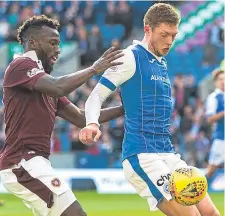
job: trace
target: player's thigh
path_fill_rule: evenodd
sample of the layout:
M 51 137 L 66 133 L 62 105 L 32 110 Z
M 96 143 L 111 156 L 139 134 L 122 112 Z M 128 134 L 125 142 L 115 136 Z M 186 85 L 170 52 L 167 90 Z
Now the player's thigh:
M 162 153 L 160 154 L 159 154 L 168 166 L 171 171 L 171 172 L 179 168 L 184 168 L 188 166 L 184 160 L 182 160 L 180 154 L 174 153 L 170 153 L 164 154 L 166 153 Z
M 170 170 L 165 162 L 159 158 L 158 154 L 148 153 L 146 154 L 140 154 L 132 156 L 127 159 L 123 161 L 123 168 L 126 178 L 129 182 L 135 189 L 139 195 L 147 200 L 151 211 L 157 210 L 157 206 L 160 201 L 164 198 L 168 200 L 172 199 L 168 187 L 169 180 L 170 174 Z
M 67 200 L 63 210 L 61 204 L 57 202 L 59 197 L 63 194 L 67 194 L 66 191 L 71 191 L 68 185 L 62 180 L 58 177 L 54 170 L 51 166 L 50 162 L 43 157 L 37 156 L 27 161 L 23 159 L 18 166 L 10 170 L 3 171 L 3 183 L 6 188 L 12 193 L 23 200 L 26 205 L 33 210 L 34 215 L 45 215 L 50 213 L 52 209 L 57 208 L 59 212 L 55 216 L 59 215 L 76 200 L 75 195 L 70 192 L 71 198 Z
M 86 215 L 78 201 L 76 200 L 74 195 L 72 191 L 70 190 L 62 194 L 58 195 L 55 195 L 54 193 L 54 204 L 51 209 L 49 216 L 60 216 L 58 215 L 67 216 L 86 216 Z
M 213 165 L 217 166 L 215 165 L 219 165 L 223 163 L 224 163 L 225 159 L 224 148 L 224 141 L 222 140 L 215 139 L 213 142 L 212 146 L 210 150 L 209 157 L 209 164 Z
M 169 200 L 163 199 L 157 206 L 162 212 L 168 216 L 201 216 L 196 206 L 183 206 L 178 203 L 174 200 Z
M 202 216 L 220 216 L 220 214 L 218 210 L 212 201 L 208 193 L 204 198 L 203 200 L 202 200 L 196 205 L 199 211 Z
M 214 174 L 214 173 L 220 166 L 221 165 L 216 165 L 210 164 L 207 166 L 207 175 L 209 175 L 212 174 L 210 175 Z
M 22 200 L 27 207 L 31 209 L 34 215 L 37 216 L 45 215 L 49 214 L 50 210 L 51 209 L 47 207 L 47 202 L 50 204 L 54 203 L 53 202 L 53 194 L 47 199 L 48 194 L 46 197 L 46 201 L 42 199 L 37 195 L 23 185 L 18 182 L 23 175 L 22 174 L 18 180 L 17 177 L 10 169 L 2 171 L 1 175 L 1 179 L 4 186 L 7 190 Z M 30 182 L 30 178 L 26 181 Z M 42 191 L 45 193 L 45 190 Z
M 46 191 L 46 194 L 48 189 L 50 194 L 53 196 L 52 205 L 47 205 L 47 206 L 49 210 L 49 215 L 53 216 L 60 216 L 70 205 L 76 201 L 76 198 L 66 182 L 59 177 L 55 171 L 51 166 L 50 161 L 46 160 L 45 158 L 39 157 L 35 157 L 32 162 L 32 159 L 23 164 L 22 165 L 25 169 L 31 173 L 32 177 L 39 180 L 42 185 L 42 189 Z M 42 168 L 39 172 L 37 166 L 42 167 Z M 38 190 L 34 193 L 37 194 Z M 35 211 L 35 205 L 34 207 L 33 205 L 34 209 Z M 35 183 L 38 184 L 38 182 Z M 41 185 L 40 188 L 41 190 Z

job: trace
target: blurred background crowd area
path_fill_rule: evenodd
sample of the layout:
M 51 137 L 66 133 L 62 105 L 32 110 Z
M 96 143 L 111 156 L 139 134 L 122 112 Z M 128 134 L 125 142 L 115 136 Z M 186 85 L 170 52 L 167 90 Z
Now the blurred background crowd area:
M 169 74 L 173 88 L 173 100 L 174 108 L 171 120 L 171 127 L 172 141 L 177 150 L 188 163 L 200 167 L 205 167 L 211 143 L 211 134 L 212 128 L 206 123 L 204 105 L 207 94 L 212 92 L 213 86 L 210 74 L 212 70 L 224 64 L 224 4 L 219 1 L 179 1 L 169 2 L 175 6 L 182 17 L 179 34 L 167 58 Z M 143 16 L 154 1 L 123 1 L 109 1 L 42 1 L 38 2 L 26 1 L 0 1 L 0 53 L 1 57 L 0 64 L 0 78 L 4 78 L 4 72 L 7 65 L 12 59 L 14 53 L 22 52 L 22 48 L 16 42 L 16 30 L 23 21 L 34 15 L 44 14 L 60 21 L 61 47 L 61 56 L 55 67 L 53 75 L 57 76 L 76 71 L 90 65 L 109 47 L 113 45 L 119 48 L 124 48 L 132 43 L 133 39 L 143 39 Z M 123 137 L 123 116 L 110 122 L 101 125 L 102 136 L 99 142 L 89 147 L 82 144 L 78 139 L 79 129 L 63 120 L 57 117 L 54 133 L 52 135 L 52 151 L 55 155 L 75 153 L 75 157 L 73 167 L 84 168 L 94 168 L 121 167 L 121 148 Z M 94 77 L 67 97 L 75 104 L 83 109 L 87 98 L 98 81 L 99 77 Z M 108 107 L 121 104 L 119 92 L 115 92 L 108 98 L 103 107 Z M 4 142 L 4 132 L 3 115 L 1 110 L 0 120 L 1 124 L 0 141 L 0 149 Z

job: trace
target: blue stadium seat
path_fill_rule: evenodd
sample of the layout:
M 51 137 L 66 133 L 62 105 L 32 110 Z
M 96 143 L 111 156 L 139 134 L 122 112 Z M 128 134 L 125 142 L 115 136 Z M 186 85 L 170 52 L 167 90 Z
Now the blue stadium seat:
M 96 23 L 99 25 L 103 25 L 105 23 L 105 19 L 106 15 L 105 13 L 100 12 L 96 14 Z
M 118 40 L 122 39 L 122 38 L 125 34 L 125 30 L 123 26 L 118 24 L 116 25 L 104 25 L 100 26 L 100 31 L 102 35 L 104 42 L 104 47 L 107 48 L 111 45 L 111 41 L 114 39 L 118 39 Z
M 108 2 L 104 1 L 98 1 L 94 3 L 96 4 L 95 5 L 98 10 L 102 12 L 105 12 L 107 10 L 107 6 L 106 3 Z
M 135 19 L 133 19 L 133 23 L 135 26 L 142 27 L 143 25 L 143 19 L 144 15 L 150 6 L 153 4 L 152 1 L 132 1 L 131 0 L 130 5 L 132 9 L 134 15 L 135 13 Z
M 104 48 L 106 48 L 110 47 L 111 43 L 112 40 L 115 39 L 121 40 L 125 34 L 125 29 L 122 25 L 118 24 L 114 25 L 109 25 L 101 24 L 103 25 L 99 25 L 100 32 L 102 36 L 104 43 Z M 90 32 L 93 25 L 91 24 L 87 25 L 86 24 L 87 31 Z

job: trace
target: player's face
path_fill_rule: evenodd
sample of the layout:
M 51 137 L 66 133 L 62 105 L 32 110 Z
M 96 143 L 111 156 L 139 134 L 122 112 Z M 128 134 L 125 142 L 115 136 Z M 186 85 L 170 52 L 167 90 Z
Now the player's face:
M 37 50 L 36 50 L 38 57 L 42 62 L 44 68 L 46 72 L 50 74 L 57 59 L 58 59 L 60 53 L 59 42 L 60 44 L 59 34 L 57 30 L 47 27 L 43 27 L 42 30 L 42 40 L 39 40 L 38 43 Z
M 178 32 L 178 25 L 172 25 L 165 23 L 161 23 L 161 24 L 154 28 L 148 27 L 150 26 L 145 26 L 145 34 L 147 34 L 148 42 L 149 49 L 153 51 L 157 56 L 163 56 L 167 55 L 177 34 Z
M 217 88 L 221 89 L 223 92 L 225 89 L 225 85 L 224 87 L 225 83 L 224 73 L 220 73 L 217 77 L 216 82 L 215 84 Z

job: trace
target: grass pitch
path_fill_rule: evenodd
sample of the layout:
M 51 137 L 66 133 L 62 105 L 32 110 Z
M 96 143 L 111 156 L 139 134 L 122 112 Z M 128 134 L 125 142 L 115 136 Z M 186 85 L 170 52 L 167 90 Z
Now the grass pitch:
M 107 195 L 97 194 L 96 192 L 87 192 L 75 192 L 76 196 L 89 216 L 151 216 L 163 216 L 163 214 L 158 211 L 149 213 L 148 206 L 146 201 L 142 199 L 137 195 L 131 194 L 133 195 L 111 195 L 105 194 Z M 4 200 L 4 206 L 0 206 L 0 216 L 33 216 L 29 209 L 23 204 L 23 202 L 14 196 L 9 194 L 0 194 L 0 200 Z M 211 196 L 215 204 L 218 208 L 221 214 L 221 216 L 224 215 L 224 193 L 213 193 L 209 195 Z

